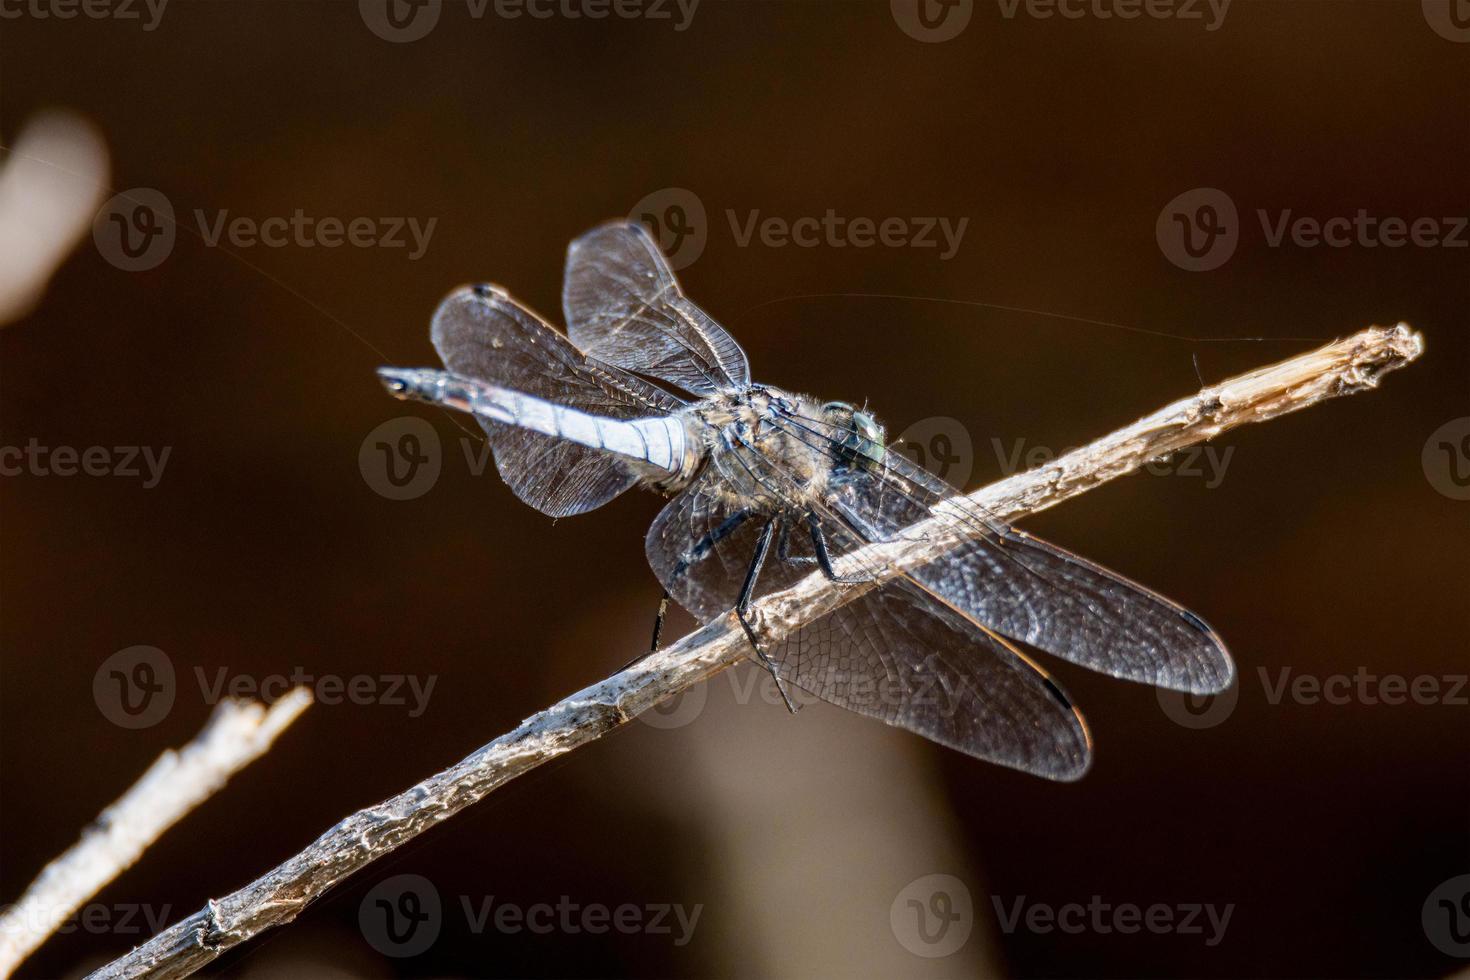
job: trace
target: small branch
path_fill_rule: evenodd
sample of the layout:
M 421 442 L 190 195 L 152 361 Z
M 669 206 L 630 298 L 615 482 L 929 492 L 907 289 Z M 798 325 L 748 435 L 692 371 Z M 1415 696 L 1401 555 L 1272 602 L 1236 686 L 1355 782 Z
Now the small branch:
M 747 641 L 731 615 L 710 624 L 630 668 L 574 694 L 531 718 L 460 762 L 380 804 L 347 817 L 298 854 L 240 890 L 216 901 L 93 974 L 92 978 L 185 977 L 255 934 L 294 920 L 307 905 L 352 874 L 477 801 L 506 782 L 614 730 L 648 708 L 747 658 Z M 1146 462 L 1250 422 L 1263 421 L 1331 398 L 1373 388 L 1381 374 L 1412 362 L 1422 351 L 1422 337 L 1403 324 L 1392 328 L 1371 328 L 1314 351 L 1208 388 L 1040 468 L 1002 480 L 969 496 L 1001 520 L 1011 521 L 1039 511 L 1134 470 Z M 875 586 L 835 586 L 816 572 L 785 590 L 765 597 L 751 608 L 766 635 L 779 639 Z M 865 567 L 884 566 L 888 577 L 931 560 L 946 546 L 941 536 L 918 533 L 863 548 Z M 954 542 L 964 523 L 931 518 L 918 525 L 937 527 Z
M 167 750 L 123 796 L 106 809 L 73 847 L 46 866 L 14 906 L 0 916 L 0 977 L 6 977 L 89 899 L 130 866 L 167 829 L 217 791 L 237 772 L 266 752 L 276 738 L 312 702 L 308 689 L 299 687 L 267 708 L 260 703 L 232 700 L 221 701 L 203 730 L 180 751 Z

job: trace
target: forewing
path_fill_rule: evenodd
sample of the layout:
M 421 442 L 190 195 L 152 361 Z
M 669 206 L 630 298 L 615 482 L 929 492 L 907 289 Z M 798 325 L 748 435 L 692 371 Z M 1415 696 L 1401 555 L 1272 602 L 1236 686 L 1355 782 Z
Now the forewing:
M 666 381 L 694 394 L 708 395 L 722 388 L 743 388 L 751 382 L 745 354 L 724 328 L 682 294 L 675 276 L 647 231 L 638 223 L 613 223 L 597 228 L 570 243 L 563 292 L 564 310 L 571 340 L 589 354 L 631 372 Z
M 495 287 L 477 286 L 458 289 L 441 304 L 434 317 L 430 337 L 449 371 L 593 413 L 618 418 L 668 414 L 681 408 L 681 401 L 641 380 L 586 355 L 542 319 Z M 546 514 L 559 517 L 586 512 L 604 504 L 634 484 L 638 477 L 616 456 L 537 433 L 479 418 L 492 446 L 498 472 L 519 498 Z
M 1003 524 L 904 457 L 890 450 L 881 469 L 850 473 L 832 493 L 829 505 L 867 540 L 884 540 L 931 514 L 933 505 L 949 498 L 943 520 L 964 524 L 973 538 L 909 574 L 912 579 L 979 624 L 1080 665 L 1119 678 L 1200 694 L 1222 691 L 1232 683 L 1235 668 L 1221 640 L 1204 621 L 1177 604 L 1112 571 Z

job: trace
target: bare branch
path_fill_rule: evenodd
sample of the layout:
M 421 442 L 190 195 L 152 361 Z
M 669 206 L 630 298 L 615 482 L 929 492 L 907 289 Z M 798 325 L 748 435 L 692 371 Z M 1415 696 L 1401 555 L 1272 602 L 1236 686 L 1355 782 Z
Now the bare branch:
M 0 916 L 0 977 L 6 977 L 89 899 L 130 866 L 172 825 L 220 789 L 234 774 L 269 750 L 274 740 L 312 702 L 308 689 L 297 688 L 268 708 L 260 703 L 228 699 L 220 703 L 201 732 L 181 750 L 166 750 L 126 793 L 101 813 L 76 844 L 45 867 L 14 906 Z
M 569 696 L 447 769 L 384 802 L 346 818 L 298 854 L 240 890 L 217 900 L 91 976 L 95 978 L 180 977 L 189 975 L 225 951 L 267 929 L 292 921 L 307 905 L 352 874 L 487 795 L 511 779 L 610 732 L 653 705 L 746 658 L 748 643 L 733 617 L 728 615 L 622 672 Z M 1210 387 L 1042 467 L 989 485 L 969 496 L 1001 520 L 1015 521 L 1132 471 L 1151 460 L 1249 422 L 1263 421 L 1338 396 L 1371 389 L 1380 375 L 1413 361 L 1422 351 L 1422 337 L 1402 324 L 1392 328 L 1371 328 L 1320 349 Z M 816 572 L 784 591 L 767 596 L 751 608 L 765 634 L 776 640 L 856 597 L 874 585 L 837 586 Z M 863 548 L 865 567 L 883 566 L 888 577 L 930 561 L 962 533 L 965 523 L 934 518 L 921 522 L 949 535 L 917 533 Z

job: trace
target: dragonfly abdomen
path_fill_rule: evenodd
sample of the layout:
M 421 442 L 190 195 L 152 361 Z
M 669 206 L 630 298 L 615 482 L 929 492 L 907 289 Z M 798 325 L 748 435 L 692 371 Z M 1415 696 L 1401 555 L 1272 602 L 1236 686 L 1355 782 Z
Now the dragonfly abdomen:
M 500 424 L 531 431 L 609 453 L 653 467 L 661 478 L 677 478 L 690 467 L 690 443 L 683 420 L 676 416 L 653 416 L 626 420 L 597 415 L 495 385 L 441 371 L 426 369 L 380 368 L 378 374 L 396 397 L 443 405 Z

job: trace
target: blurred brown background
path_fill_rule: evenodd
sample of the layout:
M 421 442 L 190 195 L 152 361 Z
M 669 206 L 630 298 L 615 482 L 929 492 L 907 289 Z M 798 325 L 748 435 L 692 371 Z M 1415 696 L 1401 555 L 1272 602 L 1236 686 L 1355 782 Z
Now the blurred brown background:
M 1098 759 L 1083 782 L 1060 786 L 987 765 L 819 705 L 793 717 L 761 697 L 757 674 L 718 679 L 688 725 L 637 725 L 512 785 L 212 968 L 217 976 L 661 976 L 1441 977 L 1466 964 L 1436 949 L 1420 917 L 1432 890 L 1470 868 L 1466 690 L 1458 704 L 1309 703 L 1272 695 L 1280 677 L 1434 676 L 1445 694 L 1466 673 L 1470 534 L 1457 429 L 1430 436 L 1468 413 L 1470 250 L 1462 247 L 1272 246 L 1258 216 L 1451 218 L 1468 214 L 1470 44 L 1419 2 L 1245 0 L 1187 17 L 1047 17 L 979 0 L 955 37 L 927 42 L 905 2 L 715 2 L 656 18 L 508 18 L 447 1 L 425 37 L 389 42 L 374 2 L 173 2 L 159 15 L 58 18 L 15 5 L 0 24 L 0 143 L 40 108 L 66 105 L 92 118 L 111 146 L 111 192 L 150 187 L 169 200 L 180 227 L 157 267 L 126 272 L 86 237 L 32 314 L 0 331 L 0 445 L 168 448 L 161 479 L 6 474 L 0 504 L 0 898 L 8 902 L 161 752 L 192 737 L 210 711 L 198 679 L 290 674 L 434 679 L 425 710 L 384 703 L 317 705 L 269 753 L 174 830 L 95 901 L 178 918 L 283 860 L 345 814 L 408 786 L 640 651 L 659 595 L 641 541 L 660 501 L 641 493 L 554 526 L 466 463 L 459 428 L 425 411 L 441 442 L 438 482 L 414 500 L 387 500 L 358 466 L 369 433 L 406 410 L 381 393 L 373 367 L 436 363 L 426 332 L 433 306 L 455 284 L 489 278 L 557 321 L 565 243 L 602 219 L 698 200 L 703 251 L 681 274 L 690 294 L 742 340 L 759 380 L 871 405 L 895 434 L 932 415 L 957 418 L 975 441 L 972 487 L 1000 475 L 1016 445 L 1061 449 L 1103 433 L 1199 386 L 1269 361 L 1370 324 L 1407 320 L 1426 334 L 1427 356 L 1373 392 L 1229 435 L 1223 477 L 1134 475 L 1037 518 L 1027 528 L 1116 568 L 1200 611 L 1227 639 L 1239 664 L 1238 703 L 1221 723 L 1193 729 L 1170 720 L 1152 690 L 1057 667 L 1094 728 Z M 968 219 L 959 248 L 741 245 L 730 219 L 823 217 Z M 210 246 L 197 219 L 292 217 L 435 221 L 421 258 L 409 247 Z M 462 904 L 701 906 L 693 933 L 477 930 Z M 1223 937 L 1195 933 L 1005 928 L 1012 908 L 1090 903 L 1232 907 Z M 139 643 L 164 650 L 177 675 L 173 706 L 156 724 L 131 731 L 110 722 L 92 691 L 102 661 Z M 1192 188 L 1219 188 L 1238 208 L 1236 252 L 1212 272 L 1178 268 L 1155 236 L 1165 204 Z M 383 956 L 358 924 L 370 888 L 398 874 L 423 875 L 445 905 L 438 940 L 417 956 Z M 905 923 L 904 887 L 934 873 L 959 878 L 972 902 L 959 952 L 930 959 Z M 56 937 L 27 965 L 28 976 L 64 975 L 122 952 L 144 936 L 103 927 Z M 1198 337 L 1266 337 L 1266 342 L 1199 343 L 990 307 L 833 293 L 975 301 Z

